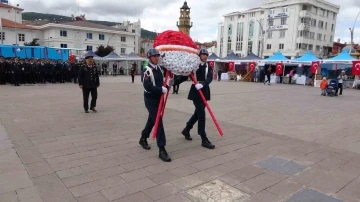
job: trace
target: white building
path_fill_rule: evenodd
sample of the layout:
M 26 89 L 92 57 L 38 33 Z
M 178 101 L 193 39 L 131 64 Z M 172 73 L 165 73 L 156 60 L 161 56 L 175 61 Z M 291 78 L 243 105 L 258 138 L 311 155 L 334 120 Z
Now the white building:
M 27 42 L 31 42 L 34 38 L 38 38 L 38 44 L 51 47 L 67 48 L 79 50 L 91 50 L 96 51 L 96 48 L 101 45 L 109 45 L 113 46 L 117 54 L 128 54 L 132 52 L 139 53 L 140 49 L 141 25 L 140 21 L 133 23 L 127 21 L 112 27 L 89 22 L 85 20 L 84 16 L 76 17 L 74 21 L 57 23 L 49 23 L 38 26 L 22 24 L 22 13 L 23 9 L 6 4 L 0 2 L 0 14 L 2 25 L 2 37 L 0 34 L 0 40 L 2 39 L 3 44 L 17 44 L 22 45 Z M 82 51 L 77 51 L 72 54 L 80 55 Z
M 140 45 L 143 52 L 143 53 L 147 53 L 149 49 L 153 48 L 154 42 L 154 40 L 146 39 L 145 39 L 141 41 Z
M 272 56 L 275 52 L 280 51 L 288 58 L 293 58 L 301 56 L 308 50 L 310 50 L 320 57 L 326 57 L 331 51 L 335 34 L 336 20 L 340 7 L 323 0 L 266 0 L 261 8 L 256 8 L 248 10 L 244 12 L 235 12 L 224 15 L 224 22 L 219 23 L 218 30 L 218 45 L 217 54 L 222 58 L 232 51 L 242 57 L 252 52 L 257 55 L 267 57 Z

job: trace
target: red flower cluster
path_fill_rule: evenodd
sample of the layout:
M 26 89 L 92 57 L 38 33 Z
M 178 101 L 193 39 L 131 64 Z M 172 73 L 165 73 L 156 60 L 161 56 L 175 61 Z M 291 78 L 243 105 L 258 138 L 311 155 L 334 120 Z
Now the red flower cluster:
M 168 30 L 158 34 L 154 42 L 154 48 L 161 45 L 178 45 L 190 47 L 196 49 L 197 49 L 197 46 L 189 36 L 181 32 L 177 31 Z

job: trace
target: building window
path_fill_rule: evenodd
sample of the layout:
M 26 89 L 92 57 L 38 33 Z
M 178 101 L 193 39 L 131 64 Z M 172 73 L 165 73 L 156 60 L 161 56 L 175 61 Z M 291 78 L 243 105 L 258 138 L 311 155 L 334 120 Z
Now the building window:
M 122 36 L 121 37 L 121 42 L 126 42 L 126 37 Z
M 310 32 L 310 37 L 311 39 L 315 39 L 315 32 Z
M 135 31 L 136 30 L 132 29 L 132 33 L 135 33 Z
M 320 46 L 318 44 L 316 47 L 316 51 L 320 51 Z
M 334 31 L 334 24 L 332 24 L 331 30 Z
M 267 44 L 267 50 L 271 50 L 271 44 Z
M 287 7 L 283 7 L 282 10 L 282 12 L 286 13 L 287 11 L 288 13 L 288 8 Z
M 0 36 L 0 40 L 5 40 L 5 32 L 1 32 Z
M 269 19 L 269 26 L 273 26 L 274 21 L 272 20 L 274 19 Z
M 333 38 L 332 40 L 333 36 L 330 36 L 330 42 L 333 42 Z
M 274 9 L 270 9 L 269 12 L 270 15 L 275 14 L 275 10 Z
M 284 44 L 279 44 L 279 50 L 283 50 L 284 48 Z
M 318 34 L 317 36 L 317 40 L 322 40 L 322 34 Z
M 325 29 L 327 29 L 327 21 L 325 24 Z
M 285 32 L 287 31 L 284 30 L 282 31 L 280 31 L 280 38 L 285 38 Z
M 228 51 L 232 50 L 232 24 L 229 24 L 228 31 L 228 39 L 227 43 L 228 41 L 227 45 L 227 49 Z
M 286 25 L 287 19 L 285 18 L 281 18 L 281 25 Z
M 268 34 L 267 38 L 268 37 L 270 40 L 272 37 L 272 31 L 269 31 Z
M 312 19 L 311 22 L 311 26 L 316 26 L 316 19 Z
M 93 49 L 93 47 L 88 45 L 87 47 L 87 51 L 92 51 Z
M 253 42 L 251 41 L 248 42 L 248 48 L 247 53 L 248 55 L 253 52 L 252 51 Z
M 319 28 L 323 28 L 324 26 L 324 22 L 323 21 L 319 21 L 318 26 Z
M 105 40 L 105 35 L 103 34 L 99 34 L 99 40 Z
M 92 38 L 92 33 L 87 33 L 86 35 L 87 39 L 92 39 L 93 37 Z
M 63 48 L 68 48 L 67 44 L 60 44 L 60 47 Z
M 308 50 L 311 50 L 309 51 L 313 50 L 313 45 L 311 44 L 308 45 Z
M 121 48 L 121 52 L 119 53 L 123 54 L 126 54 L 126 48 Z
M 324 35 L 324 41 L 326 41 L 326 35 Z
M 255 21 L 251 20 L 249 26 L 249 35 L 248 40 L 251 41 L 253 40 L 254 32 L 254 22 Z
M 60 31 L 60 36 L 65 37 L 67 37 L 67 31 L 61 30 Z
M 237 31 L 236 46 L 236 51 L 242 51 L 243 45 L 243 36 L 244 28 L 244 24 L 242 21 L 241 23 L 237 23 Z
M 253 13 L 250 13 L 250 17 L 255 17 L 255 12 L 251 12 Z
M 19 43 L 20 42 L 24 42 L 25 40 L 25 34 L 18 34 Z

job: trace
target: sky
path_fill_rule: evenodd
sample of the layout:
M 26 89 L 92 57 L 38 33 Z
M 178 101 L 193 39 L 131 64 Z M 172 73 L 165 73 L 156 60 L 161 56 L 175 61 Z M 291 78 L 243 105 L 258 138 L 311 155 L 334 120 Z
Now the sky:
M 13 5 L 19 4 L 19 7 L 24 8 L 24 12 L 39 12 L 64 15 L 71 16 L 71 14 L 77 15 L 79 10 L 88 20 L 103 20 L 117 22 L 122 22 L 128 20 L 132 22 L 136 21 L 140 18 L 142 28 L 152 31 L 161 32 L 168 30 L 178 30 L 176 23 L 179 19 L 179 9 L 183 4 L 185 0 L 90 0 L 63 0 L 59 1 L 41 0 L 10 0 L 9 3 Z M 224 20 L 223 15 L 229 13 L 237 11 L 244 11 L 252 8 L 261 6 L 264 0 L 187 0 L 188 4 L 191 9 L 190 17 L 193 24 L 190 34 L 194 41 L 205 42 L 212 41 L 217 39 L 217 33 L 218 23 Z M 356 16 L 360 11 L 360 0 L 328 0 L 329 2 L 340 5 L 340 12 L 338 16 L 334 41 L 341 38 L 341 42 L 350 42 L 350 33 L 349 28 L 353 27 Z M 356 24 L 354 34 L 354 43 L 360 43 L 360 15 Z

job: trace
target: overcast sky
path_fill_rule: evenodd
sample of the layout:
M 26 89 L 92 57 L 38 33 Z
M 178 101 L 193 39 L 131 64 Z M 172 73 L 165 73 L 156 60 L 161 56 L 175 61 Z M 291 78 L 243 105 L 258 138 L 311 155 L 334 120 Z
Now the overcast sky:
M 117 22 L 121 22 L 126 20 L 135 21 L 140 19 L 142 23 L 142 27 L 151 31 L 161 32 L 167 30 L 177 30 L 176 23 L 179 17 L 179 9 L 183 4 L 184 0 L 90 0 L 63 0 L 59 1 L 41 0 L 10 0 L 11 4 L 20 4 L 20 7 L 25 9 L 24 12 L 40 12 L 58 14 L 71 16 L 78 13 L 77 1 L 80 6 L 80 13 L 85 15 L 88 20 L 104 20 Z M 261 6 L 263 0 L 187 0 L 188 4 L 191 8 L 191 20 L 194 24 L 191 30 L 191 36 L 194 40 L 202 42 L 216 40 L 218 22 L 223 21 L 224 14 L 236 11 L 243 11 L 255 7 Z M 336 4 L 340 4 L 341 8 L 338 16 L 335 39 L 339 38 L 343 41 L 350 42 L 350 33 L 348 28 L 352 27 L 357 14 L 360 10 L 360 0 L 327 0 Z M 356 43 L 360 43 L 360 17 L 356 25 L 354 37 Z

